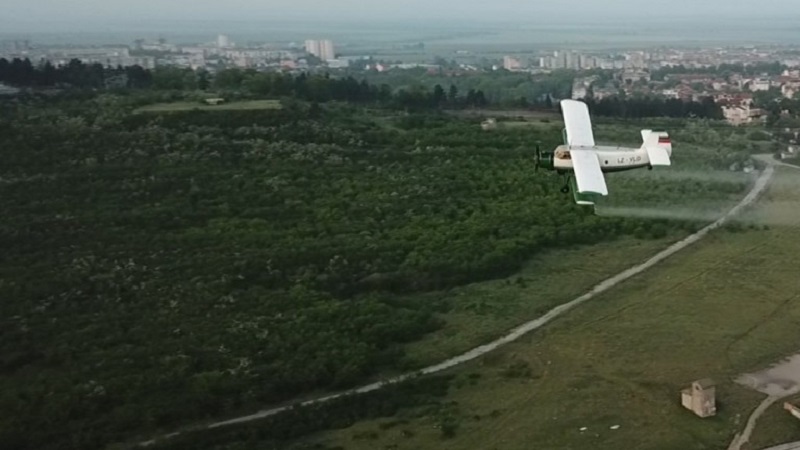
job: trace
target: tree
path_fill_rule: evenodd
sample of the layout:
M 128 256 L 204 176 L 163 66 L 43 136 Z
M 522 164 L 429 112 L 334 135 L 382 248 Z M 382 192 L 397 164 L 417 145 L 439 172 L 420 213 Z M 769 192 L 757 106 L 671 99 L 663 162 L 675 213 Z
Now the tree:
M 309 117 L 314 118 L 318 118 L 322 115 L 322 110 L 318 102 L 312 102 L 310 107 L 309 110 Z
M 240 69 L 226 69 L 217 73 L 214 79 L 214 86 L 218 89 L 236 89 L 240 88 L 245 78 L 244 72 Z
M 183 89 L 186 78 L 184 70 L 174 67 L 161 67 L 153 71 L 153 88 L 165 90 L 179 90 Z
M 381 103 L 387 103 L 391 101 L 392 95 L 392 88 L 387 84 L 382 84 L 378 91 L 378 101 Z
M 488 102 L 483 91 L 482 90 L 478 90 L 475 95 L 475 105 L 479 107 L 485 107 L 488 103 Z
M 8 79 L 10 72 L 10 63 L 7 59 L 3 58 L 0 58 L 0 81 L 9 81 Z
M 198 73 L 190 69 L 186 69 L 183 73 L 183 77 L 181 90 L 194 90 L 198 89 Z
M 21 86 L 27 86 L 34 85 L 36 81 L 35 76 L 35 70 L 28 57 L 23 60 L 15 57 L 8 66 L 7 70 L 7 74 L 4 81 L 8 82 L 9 84 Z
M 450 104 L 454 105 L 457 103 L 458 97 L 458 88 L 453 84 L 451 84 L 449 90 L 448 96 L 448 100 Z
M 205 91 L 209 88 L 210 84 L 210 79 L 209 72 L 204 69 L 202 69 L 197 71 L 197 85 L 198 89 Z
M 125 71 L 128 77 L 128 86 L 131 88 L 149 88 L 152 84 L 152 73 L 138 65 L 125 67 Z
M 58 73 L 55 67 L 47 60 L 40 68 L 40 73 L 38 77 L 38 84 L 45 86 L 53 86 L 57 82 L 58 78 Z
M 273 95 L 273 85 L 271 75 L 258 73 L 245 78 L 241 85 L 242 89 L 254 94 L 261 96 Z
M 447 97 L 441 85 L 435 85 L 432 97 L 433 106 L 437 108 L 441 106 L 445 101 Z
M 553 107 L 553 101 L 550 95 L 548 93 L 545 99 L 545 108 L 548 109 L 552 109 Z
M 470 106 L 475 106 L 477 93 L 474 89 L 470 89 L 467 94 L 465 100 L 467 105 Z

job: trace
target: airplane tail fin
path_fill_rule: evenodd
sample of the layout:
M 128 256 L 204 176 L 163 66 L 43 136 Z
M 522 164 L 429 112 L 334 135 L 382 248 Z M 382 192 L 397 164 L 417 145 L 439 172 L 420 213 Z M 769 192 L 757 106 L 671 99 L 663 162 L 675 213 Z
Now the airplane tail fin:
M 672 147 L 670 138 L 668 132 L 658 132 L 650 130 L 641 130 L 643 141 L 643 148 L 647 151 L 651 165 L 658 165 L 667 166 L 671 165 L 670 157 L 672 152 Z

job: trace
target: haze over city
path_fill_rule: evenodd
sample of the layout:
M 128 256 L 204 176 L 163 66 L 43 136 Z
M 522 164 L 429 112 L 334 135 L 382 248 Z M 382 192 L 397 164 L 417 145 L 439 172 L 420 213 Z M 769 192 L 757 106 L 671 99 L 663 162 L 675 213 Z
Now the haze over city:
M 664 26 L 664 19 L 698 19 L 723 18 L 755 19 L 764 17 L 785 18 L 792 16 L 793 0 L 773 0 L 762 2 L 755 9 L 752 2 L 715 0 L 700 2 L 689 0 L 677 0 L 666 3 L 656 0 L 568 0 L 557 2 L 543 1 L 503 0 L 488 2 L 477 2 L 406 0 L 388 3 L 357 0 L 324 1 L 312 0 L 255 2 L 248 0 L 233 0 L 222 2 L 211 0 L 188 1 L 184 0 L 166 2 L 155 0 L 128 2 L 120 0 L 69 2 L 61 0 L 40 0 L 31 2 L 9 2 L 1 6 L 0 29 L 6 32 L 87 31 L 85 27 L 149 27 L 148 21 L 162 22 L 209 21 L 300 21 L 350 22 L 367 20 L 374 21 L 409 21 L 423 23 L 434 21 L 447 28 L 458 25 L 452 21 L 463 21 L 477 23 L 525 23 L 545 25 L 549 22 L 564 23 L 574 20 L 590 20 L 598 22 L 618 22 L 638 18 L 649 18 L 654 29 Z

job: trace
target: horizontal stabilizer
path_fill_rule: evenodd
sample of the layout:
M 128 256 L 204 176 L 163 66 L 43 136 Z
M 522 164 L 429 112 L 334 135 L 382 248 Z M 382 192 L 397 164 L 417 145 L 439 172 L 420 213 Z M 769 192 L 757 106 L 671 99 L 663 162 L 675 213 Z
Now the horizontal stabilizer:
M 643 146 L 647 153 L 651 166 L 670 166 L 671 162 L 670 158 L 672 148 L 669 136 L 666 132 L 654 132 L 650 130 L 642 130 L 641 132 L 644 143 Z
M 651 165 L 656 166 L 670 166 L 671 162 L 670 157 L 665 148 L 660 147 L 656 146 L 657 147 L 646 147 L 647 154 Z

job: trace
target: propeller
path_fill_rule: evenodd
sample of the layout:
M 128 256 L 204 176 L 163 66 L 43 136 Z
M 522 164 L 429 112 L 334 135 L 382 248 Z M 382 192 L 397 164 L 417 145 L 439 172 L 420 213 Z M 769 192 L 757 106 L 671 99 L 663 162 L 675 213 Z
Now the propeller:
M 537 142 L 535 146 L 534 164 L 534 173 L 538 172 L 541 164 L 541 155 L 540 142 Z

